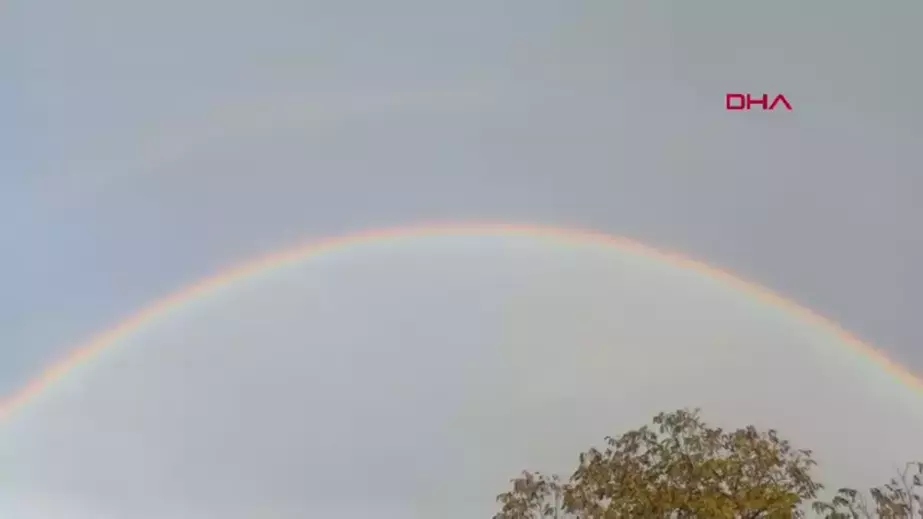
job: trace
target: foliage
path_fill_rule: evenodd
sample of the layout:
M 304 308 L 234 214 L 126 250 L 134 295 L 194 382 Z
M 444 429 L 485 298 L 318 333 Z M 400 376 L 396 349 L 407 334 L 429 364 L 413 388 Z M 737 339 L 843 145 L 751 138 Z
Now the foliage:
M 923 462 L 913 462 L 905 465 L 904 470 L 897 470 L 897 476 L 884 486 L 870 489 L 869 494 L 871 500 L 856 490 L 848 488 L 839 489 L 835 498 L 830 503 L 818 502 L 813 505 L 814 510 L 827 519 L 870 519 L 874 518 L 889 519 L 902 519 L 923 518 Z
M 580 455 L 578 467 L 567 482 L 538 472 L 526 472 L 512 481 L 512 489 L 496 497 L 502 509 L 493 519 L 608 519 L 641 517 L 666 519 L 703 518 L 764 519 L 804 517 L 806 506 L 823 487 L 810 476 L 815 464 L 810 450 L 796 450 L 774 430 L 762 432 L 752 426 L 728 432 L 707 426 L 697 411 L 680 410 L 655 416 L 652 426 L 645 426 L 616 437 L 608 437 L 602 450 L 592 448 Z M 887 485 L 870 489 L 867 496 L 855 489 L 841 488 L 830 502 L 814 501 L 810 508 L 820 517 L 827 519 L 906 519 L 923 518 L 923 462 L 908 463 Z
M 529 519 L 545 517 L 591 519 L 609 519 L 623 517 L 680 518 L 702 517 L 723 518 L 753 518 L 802 517 L 801 504 L 814 498 L 822 486 L 811 478 L 810 471 L 815 464 L 808 450 L 796 450 L 773 430 L 761 432 L 752 426 L 732 431 L 709 427 L 699 416 L 699 411 L 680 410 L 672 413 L 662 413 L 653 418 L 653 425 L 630 431 L 618 437 L 606 437 L 606 446 L 601 450 L 594 448 L 580 455 L 578 468 L 567 482 L 527 472 L 513 482 L 512 490 L 497 497 L 503 508 L 494 519 Z
M 561 519 L 567 516 L 563 508 L 563 498 L 564 486 L 557 476 L 547 476 L 541 473 L 524 471 L 520 477 L 512 480 L 512 490 L 497 497 L 498 502 L 503 506 L 501 512 L 495 515 L 493 519 L 533 519 L 546 518 Z

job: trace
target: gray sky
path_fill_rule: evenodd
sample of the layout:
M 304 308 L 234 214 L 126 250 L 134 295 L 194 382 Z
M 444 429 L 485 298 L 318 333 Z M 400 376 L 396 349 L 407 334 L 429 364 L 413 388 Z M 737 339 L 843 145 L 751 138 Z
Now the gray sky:
M 813 2 L 739 3 L 503 2 L 335 2 L 149 2 L 13 0 L 0 21 L 0 57 L 4 70 L 0 155 L 0 232 L 6 245 L 0 260 L 0 393 L 13 390 L 49 361 L 151 301 L 214 270 L 305 239 L 418 221 L 480 219 L 533 222 L 600 229 L 685 253 L 742 274 L 834 318 L 915 370 L 923 373 L 919 311 L 923 303 L 923 241 L 919 237 L 923 120 L 915 98 L 923 87 L 913 50 L 921 48 L 919 2 Z M 284 451 L 298 437 L 322 455 L 348 434 L 312 437 L 296 418 L 268 455 L 240 461 L 267 478 L 227 478 L 186 497 L 167 475 L 186 443 L 173 433 L 200 439 L 201 455 L 183 469 L 196 482 L 220 480 L 219 453 L 244 451 L 262 438 L 259 429 L 213 433 L 238 412 L 241 380 L 270 392 L 278 358 L 263 347 L 303 356 L 306 349 L 356 351 L 435 347 L 445 352 L 473 351 L 450 376 L 423 378 L 391 395 L 394 414 L 421 412 L 430 383 L 459 383 L 443 393 L 462 410 L 486 390 L 473 383 L 491 343 L 504 337 L 486 309 L 462 322 L 459 315 L 509 295 L 500 283 L 467 283 L 481 292 L 426 292 L 471 277 L 504 279 L 524 269 L 483 259 L 534 256 L 497 252 L 496 245 L 464 242 L 468 247 L 411 245 L 384 266 L 344 254 L 327 279 L 306 266 L 304 276 L 242 293 L 134 341 L 154 343 L 108 359 L 82 380 L 88 389 L 61 392 L 0 438 L 0 451 L 16 467 L 34 467 L 12 475 L 19 500 L 60 510 L 19 511 L 23 517 L 77 517 L 80 512 L 144 518 L 154 502 L 165 503 L 153 516 L 176 518 L 241 514 L 303 515 L 304 495 L 292 488 L 315 480 Z M 663 337 L 660 305 L 642 306 L 630 335 L 608 335 L 606 322 L 638 297 L 677 302 L 671 323 L 692 311 L 681 285 L 631 285 L 611 296 L 593 288 L 627 282 L 623 271 L 578 271 L 573 265 L 612 257 L 600 251 L 563 259 L 547 246 L 532 254 L 554 264 L 525 281 L 539 307 L 525 305 L 510 343 L 553 349 L 549 336 L 586 348 L 635 336 L 640 343 L 681 348 L 731 333 L 751 355 L 771 347 L 801 352 L 788 327 L 753 309 L 738 331 L 718 316 L 681 335 Z M 393 468 L 415 447 L 435 454 L 393 480 L 424 496 L 431 468 L 476 459 L 484 466 L 458 470 L 471 494 L 494 493 L 529 454 L 487 455 L 507 442 L 489 432 L 426 430 L 425 438 L 451 438 L 479 456 L 412 439 L 412 415 L 384 435 L 394 440 L 375 466 Z M 645 408 L 627 412 L 625 399 L 586 399 L 581 395 L 631 391 L 631 384 L 586 388 L 578 386 L 532 399 L 509 431 L 535 429 L 539 413 L 561 417 L 603 409 L 619 424 L 634 425 L 689 391 L 665 383 Z M 723 96 L 734 91 L 784 93 L 794 106 L 792 113 L 727 113 Z M 556 333 L 536 331 L 558 298 L 583 286 L 586 311 L 605 314 L 589 326 L 576 315 L 548 323 Z M 590 422 L 584 430 L 548 435 L 536 452 L 569 454 L 611 430 Z M 807 424 L 807 403 L 797 394 L 765 396 L 766 411 L 797 402 L 799 411 L 778 418 L 807 438 L 827 438 Z M 407 516 L 407 496 L 386 486 L 350 503 Z M 872 449 L 843 472 L 875 478 L 890 470 L 894 453 Z M 341 411 L 359 421 L 391 408 L 367 403 L 362 385 L 349 385 Z M 722 416 L 750 419 L 717 389 L 691 381 Z M 167 402 L 191 394 L 189 409 L 221 402 L 185 427 Z M 320 294 L 332 303 L 316 316 L 285 302 Z M 311 404 L 327 413 L 337 401 L 312 381 L 294 393 L 325 395 Z M 218 366 L 186 362 L 186 354 L 212 360 L 230 341 L 238 352 Z M 859 370 L 853 390 L 857 399 L 880 398 Z M 725 316 L 743 303 L 728 295 L 705 309 Z M 876 423 L 869 403 L 862 437 L 894 432 Z M 393 368 L 417 372 L 413 357 L 392 353 Z M 302 362 L 292 362 L 289 384 L 307 384 Z M 410 319 L 427 325 L 409 339 L 397 323 Z M 109 425 L 126 407 L 137 410 L 121 429 Z M 464 416 L 466 427 L 489 427 L 489 416 Z M 150 463 L 160 466 L 131 479 L 123 471 Z M 614 358 L 645 356 L 620 342 Z M 562 364 L 537 356 L 529 371 Z M 844 442 L 824 455 L 834 458 L 852 452 Z M 329 377 L 359 369 L 345 361 Z M 445 271 L 420 270 L 439 257 Z M 710 359 L 727 354 L 709 350 L 690 358 Z M 359 454 L 342 467 L 365 467 Z M 832 427 L 836 413 L 813 419 Z M 266 419 L 288 414 L 269 405 Z M 364 306 L 377 297 L 389 311 Z M 221 501 L 230 487 L 240 502 Z

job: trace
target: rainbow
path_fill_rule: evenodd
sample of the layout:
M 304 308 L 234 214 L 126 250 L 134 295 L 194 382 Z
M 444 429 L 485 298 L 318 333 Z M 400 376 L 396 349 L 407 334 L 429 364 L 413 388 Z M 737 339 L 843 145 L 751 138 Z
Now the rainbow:
M 251 262 L 224 270 L 211 277 L 183 289 L 158 301 L 91 339 L 50 366 L 17 391 L 0 401 L 0 424 L 7 422 L 20 410 L 36 400 L 55 383 L 149 324 L 186 305 L 223 287 L 262 273 L 298 263 L 328 253 L 364 243 L 388 241 L 396 239 L 441 236 L 514 236 L 543 238 L 566 244 L 598 244 L 666 263 L 719 281 L 760 301 L 782 309 L 816 326 L 832 333 L 846 346 L 910 389 L 923 394 L 923 380 L 876 349 L 852 335 L 835 322 L 764 287 L 744 280 L 728 272 L 675 253 L 663 251 L 629 239 L 594 231 L 532 225 L 493 223 L 466 223 L 462 224 L 433 224 L 368 231 L 318 241 L 270 254 Z

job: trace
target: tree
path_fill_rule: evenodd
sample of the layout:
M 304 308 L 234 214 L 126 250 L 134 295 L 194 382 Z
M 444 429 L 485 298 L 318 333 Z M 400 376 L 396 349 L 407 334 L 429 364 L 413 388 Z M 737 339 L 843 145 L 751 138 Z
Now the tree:
M 603 451 L 592 448 L 580 455 L 577 468 L 568 481 L 536 472 L 525 472 L 513 481 L 512 489 L 496 497 L 503 508 L 493 519 L 609 519 L 638 517 L 680 519 L 693 517 L 763 519 L 804 517 L 807 505 L 823 487 L 811 477 L 811 469 L 816 465 L 809 450 L 796 450 L 774 430 L 762 432 L 751 426 L 729 432 L 710 427 L 700 418 L 699 411 L 680 410 L 655 416 L 652 426 L 644 426 L 615 438 L 607 437 Z M 923 519 L 923 462 L 907 463 L 888 484 L 870 489 L 867 495 L 850 488 L 841 488 L 830 502 L 816 501 L 810 506 L 819 517 L 827 519 Z
M 645 426 L 616 437 L 607 437 L 603 450 L 592 448 L 580 455 L 578 467 L 567 482 L 538 473 L 524 472 L 521 477 L 513 480 L 513 488 L 497 498 L 502 507 L 495 519 L 571 518 L 586 519 L 609 519 L 626 517 L 673 518 L 777 518 L 804 517 L 803 504 L 815 498 L 822 485 L 812 478 L 810 472 L 815 463 L 809 450 L 796 450 L 774 430 L 762 432 L 751 426 L 733 431 L 710 427 L 699 417 L 699 411 L 681 410 L 654 416 L 653 426 Z
M 912 462 L 906 464 L 903 470 L 897 470 L 897 476 L 886 485 L 870 489 L 871 500 L 856 490 L 849 488 L 841 488 L 831 502 L 818 502 L 813 505 L 814 510 L 827 519 L 870 519 L 874 518 L 889 519 L 902 519 L 923 518 L 923 462 Z

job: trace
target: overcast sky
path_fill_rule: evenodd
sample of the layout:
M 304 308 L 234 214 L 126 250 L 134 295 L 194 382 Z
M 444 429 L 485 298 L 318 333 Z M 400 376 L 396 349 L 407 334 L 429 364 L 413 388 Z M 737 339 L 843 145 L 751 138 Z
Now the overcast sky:
M 12 391 L 52 359 L 155 299 L 223 267 L 311 238 L 420 221 L 483 219 L 593 228 L 685 253 L 753 279 L 833 318 L 917 372 L 923 372 L 923 334 L 918 317 L 923 300 L 923 242 L 920 238 L 923 111 L 915 100 L 923 88 L 919 2 L 657 2 L 550 1 L 358 2 L 163 0 L 156 2 L 12 0 L 1 16 L 0 231 L 4 245 L 0 261 L 0 394 Z M 82 377 L 87 389 L 59 392 L 0 439 L 0 451 L 15 467 L 16 499 L 34 509 L 21 517 L 121 517 L 303 516 L 307 498 L 293 487 L 315 484 L 302 464 L 276 470 L 296 435 L 305 431 L 297 420 L 263 459 L 255 448 L 240 465 L 276 477 L 231 479 L 189 498 L 171 477 L 187 449 L 204 446 L 182 472 L 199 484 L 225 472 L 217 453 L 242 452 L 260 440 L 260 431 L 246 429 L 213 452 L 215 430 L 259 392 L 231 392 L 240 380 L 272 392 L 279 357 L 298 348 L 355 351 L 429 347 L 466 356 L 452 376 L 423 378 L 391 395 L 397 414 L 428 409 L 414 394 L 445 394 L 448 408 L 468 409 L 478 375 L 510 381 L 503 370 L 479 375 L 485 357 L 507 326 L 527 336 L 508 343 L 553 348 L 549 336 L 591 348 L 628 338 L 659 347 L 708 344 L 729 333 L 755 353 L 773 347 L 830 360 L 831 338 L 792 336 L 798 326 L 765 309 L 748 309 L 738 331 L 717 317 L 679 335 L 663 336 L 659 329 L 704 304 L 649 272 L 650 286 L 625 281 L 638 265 L 575 267 L 614 256 L 600 250 L 562 259 L 553 247 L 505 253 L 499 244 L 464 241 L 447 245 L 410 244 L 387 261 L 332 259 L 328 278 L 305 266 L 304 275 L 236 293 L 134 340 L 151 344 L 127 349 Z M 613 423 L 633 425 L 686 393 L 661 383 L 664 393 L 631 413 L 619 399 L 573 405 L 587 390 L 622 393 L 633 387 L 622 379 L 616 386 L 544 395 L 556 423 L 597 410 L 622 409 Z M 515 325 L 497 325 L 489 302 L 511 297 L 500 281 L 519 271 L 539 307 L 526 306 Z M 464 492 L 492 493 L 528 455 L 482 456 L 483 466 L 459 474 L 478 481 Z M 420 441 L 435 457 L 394 479 L 424 496 L 432 469 L 476 458 Z M 726 92 L 783 93 L 795 108 L 792 112 L 726 112 Z M 354 495 L 349 505 L 407 517 L 409 496 L 386 488 Z M 678 303 L 672 314 L 645 304 L 629 335 L 609 334 L 619 308 L 650 296 Z M 544 439 L 540 452 L 570 452 L 608 432 L 600 423 Z M 325 394 L 313 405 L 327 411 L 338 402 L 292 361 L 286 394 Z M 394 439 L 380 468 L 405 463 L 415 422 L 409 415 L 384 436 Z M 777 417 L 820 439 L 824 430 L 804 425 L 808 404 L 797 392 L 760 401 L 768 411 L 797 401 L 799 412 Z M 843 471 L 875 478 L 891 469 L 893 453 L 872 451 Z M 361 384 L 344 396 L 343 412 L 360 421 L 388 407 L 367 403 Z M 730 417 L 751 418 L 718 390 L 702 382 L 702 398 Z M 554 304 L 572 290 L 596 319 L 594 328 Z M 850 364 L 860 401 L 888 385 Z M 214 421 L 172 414 L 168 402 L 185 394 Z M 486 416 L 464 416 L 484 437 L 459 450 L 509 446 L 483 429 Z M 725 293 L 706 310 L 720 317 L 741 308 L 742 297 Z M 310 450 L 327 454 L 357 431 L 315 438 Z M 309 315 L 300 299 L 319 292 L 331 305 Z M 201 365 L 230 341 L 237 352 L 220 365 Z M 422 370 L 407 352 L 389 357 L 395 369 Z M 424 325 L 411 339 L 394 328 L 406 316 Z M 868 409 L 863 435 L 886 434 Z M 500 261 L 532 262 L 535 256 L 553 266 L 529 270 Z M 564 361 L 538 356 L 529 361 L 536 372 Z M 509 431 L 535 428 L 525 410 Z M 361 456 L 338 452 L 347 467 L 364 467 Z M 468 280 L 481 291 L 433 288 Z M 358 368 L 345 361 L 327 375 L 347 376 Z M 121 428 L 110 425 L 126 407 L 136 410 Z M 159 468 L 125 477 L 124 471 L 160 461 Z M 727 352 L 694 354 L 705 367 Z M 447 265 L 440 271 L 410 268 L 414 261 Z M 644 356 L 620 343 L 614 358 Z M 423 436 L 470 438 L 434 428 Z M 124 452 L 96 453 L 94 445 L 118 445 Z M 696 297 L 715 297 L 717 288 L 697 287 Z M 824 454 L 846 457 L 848 442 Z M 388 312 L 366 305 L 383 298 Z M 428 384 L 457 384 L 441 393 Z M 458 320 L 473 306 L 482 313 Z M 288 416 L 278 405 L 264 411 Z

